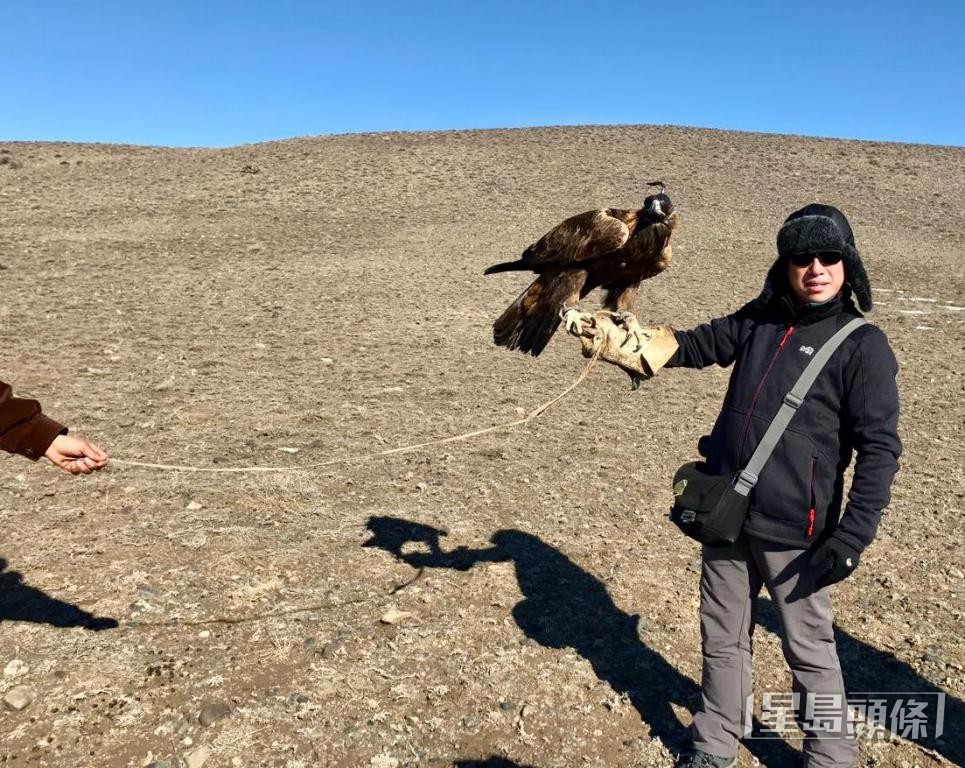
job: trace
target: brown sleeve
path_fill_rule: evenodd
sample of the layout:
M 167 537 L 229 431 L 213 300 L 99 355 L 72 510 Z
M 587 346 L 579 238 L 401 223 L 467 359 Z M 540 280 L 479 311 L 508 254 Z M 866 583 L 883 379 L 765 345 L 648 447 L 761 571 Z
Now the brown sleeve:
M 13 397 L 10 385 L 0 381 L 0 449 L 12 453 L 19 454 L 35 461 L 43 456 L 56 436 L 67 433 L 67 428 L 44 415 L 38 401 Z

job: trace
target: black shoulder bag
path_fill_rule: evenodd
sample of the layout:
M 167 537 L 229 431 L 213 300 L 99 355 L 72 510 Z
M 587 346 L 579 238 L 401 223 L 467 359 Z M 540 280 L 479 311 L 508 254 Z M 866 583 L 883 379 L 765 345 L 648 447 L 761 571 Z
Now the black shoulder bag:
M 749 509 L 750 495 L 764 466 L 816 378 L 834 352 L 851 332 L 868 322 L 862 318 L 856 318 L 840 329 L 818 350 L 784 400 L 745 468 L 734 475 L 709 475 L 704 462 L 690 462 L 680 467 L 674 478 L 674 501 L 669 518 L 688 536 L 712 547 L 733 544 L 738 538 Z

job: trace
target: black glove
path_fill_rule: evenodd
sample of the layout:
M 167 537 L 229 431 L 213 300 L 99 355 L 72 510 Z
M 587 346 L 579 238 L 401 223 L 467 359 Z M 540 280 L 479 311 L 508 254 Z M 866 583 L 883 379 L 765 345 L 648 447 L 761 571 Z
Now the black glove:
M 840 582 L 851 574 L 859 564 L 860 551 L 833 535 L 817 547 L 812 554 L 811 559 L 816 577 L 815 586 L 819 589 Z

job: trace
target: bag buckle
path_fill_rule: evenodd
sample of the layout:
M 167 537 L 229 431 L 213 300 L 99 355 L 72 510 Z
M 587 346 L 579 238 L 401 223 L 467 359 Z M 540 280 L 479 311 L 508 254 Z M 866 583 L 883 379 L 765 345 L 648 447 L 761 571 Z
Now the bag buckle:
M 679 516 L 682 523 L 691 523 L 695 521 L 696 517 L 696 511 L 687 509 L 682 511 Z
M 745 469 L 740 472 L 734 486 L 735 490 L 743 496 L 747 496 L 756 485 L 758 481 L 758 476 L 750 472 Z
M 803 398 L 796 396 L 792 392 L 788 392 L 783 399 L 783 403 L 792 409 L 796 410 L 800 407 L 803 402 Z

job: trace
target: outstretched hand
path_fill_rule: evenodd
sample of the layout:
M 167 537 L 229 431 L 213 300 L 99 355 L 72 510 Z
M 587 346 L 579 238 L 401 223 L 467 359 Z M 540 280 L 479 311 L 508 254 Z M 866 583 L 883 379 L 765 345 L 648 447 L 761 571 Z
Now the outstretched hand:
M 89 474 L 104 467 L 108 460 L 108 455 L 100 448 L 86 439 L 65 435 L 58 435 L 51 444 L 45 453 L 46 458 L 62 469 L 74 475 L 83 474 Z

